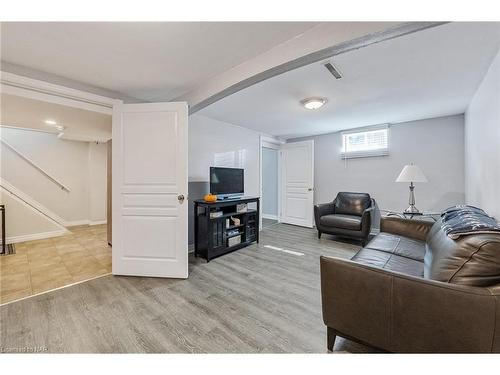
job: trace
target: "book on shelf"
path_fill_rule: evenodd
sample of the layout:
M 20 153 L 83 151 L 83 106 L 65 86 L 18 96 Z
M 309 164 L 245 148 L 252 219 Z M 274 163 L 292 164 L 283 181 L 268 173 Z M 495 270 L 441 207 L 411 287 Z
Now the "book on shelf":
M 246 203 L 240 203 L 242 204 L 237 204 L 236 207 L 236 212 L 241 213 L 246 212 L 248 211 L 248 207 Z
M 236 237 L 228 238 L 227 243 L 228 241 L 227 245 L 230 246 L 228 247 L 236 245 L 241 243 L 241 236 L 234 236 Z

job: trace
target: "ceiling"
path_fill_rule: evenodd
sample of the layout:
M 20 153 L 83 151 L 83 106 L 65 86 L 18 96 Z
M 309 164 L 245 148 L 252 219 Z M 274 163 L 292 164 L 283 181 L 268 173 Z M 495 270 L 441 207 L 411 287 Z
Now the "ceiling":
M 290 138 L 338 131 L 345 129 L 384 123 L 393 123 L 463 113 L 487 70 L 493 58 L 500 48 L 500 23 L 451 23 L 380 43 L 337 56 L 332 59 L 334 65 L 343 73 L 343 78 L 337 80 L 319 63 L 300 68 L 262 82 L 223 99 L 202 110 L 200 114 L 283 138 Z M 301 99 L 318 95 L 328 99 L 327 104 L 315 111 L 306 110 L 299 104 Z
M 111 138 L 111 130 L 112 124 L 110 115 L 100 113 L 71 107 L 7 94 L 0 94 L 1 108 L 1 125 L 32 129 L 56 133 L 60 133 L 55 127 L 45 124 L 45 120 L 54 120 L 57 124 L 65 127 L 63 138 L 86 141 L 105 141 Z
M 72 23 L 58 22 L 2 22 L 1 51 L 2 61 L 116 92 L 126 97 L 146 101 L 171 100 L 191 90 L 201 83 L 271 49 L 287 40 L 291 39 L 319 24 L 308 22 L 159 22 L 97 22 L 93 23 L 79 22 Z

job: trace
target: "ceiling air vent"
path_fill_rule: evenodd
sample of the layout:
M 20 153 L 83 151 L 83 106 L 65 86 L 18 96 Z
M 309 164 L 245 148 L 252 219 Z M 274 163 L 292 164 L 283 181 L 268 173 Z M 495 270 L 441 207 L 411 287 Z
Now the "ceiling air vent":
M 335 66 L 329 62 L 325 64 L 324 63 L 325 68 L 337 79 L 343 78 L 342 77 L 342 76 L 338 69 Z

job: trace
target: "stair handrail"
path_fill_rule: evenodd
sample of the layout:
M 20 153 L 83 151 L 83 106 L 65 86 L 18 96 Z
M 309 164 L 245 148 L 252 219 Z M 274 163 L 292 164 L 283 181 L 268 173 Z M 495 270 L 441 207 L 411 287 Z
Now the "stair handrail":
M 35 162 L 7 142 L 3 139 L 0 138 L 1 143 L 3 144 L 14 152 L 36 169 L 42 174 L 50 180 L 57 185 L 63 190 L 70 192 L 70 189 L 55 178 L 52 176 L 42 168 L 38 166 Z
M 22 196 L 13 190 L 19 190 L 0 177 L 0 189 L 4 189 L 7 193 L 15 197 L 21 201 L 21 202 L 35 210 L 47 218 L 52 222 L 64 228 L 67 227 L 62 219 L 53 217 L 53 214 L 49 214 L 45 212 L 41 207 L 38 207 L 27 200 Z

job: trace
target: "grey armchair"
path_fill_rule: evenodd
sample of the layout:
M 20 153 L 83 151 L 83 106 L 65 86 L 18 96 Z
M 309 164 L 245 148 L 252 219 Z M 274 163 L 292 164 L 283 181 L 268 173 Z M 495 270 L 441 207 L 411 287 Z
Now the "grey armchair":
M 364 247 L 370 233 L 371 225 L 371 216 L 375 206 L 375 201 L 371 199 L 370 195 L 365 193 L 339 192 L 333 202 L 315 205 L 314 209 L 316 226 L 318 233 L 318 238 L 321 238 L 321 234 L 324 233 L 362 240 L 361 241 Z

